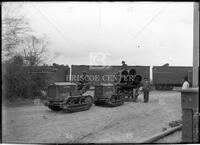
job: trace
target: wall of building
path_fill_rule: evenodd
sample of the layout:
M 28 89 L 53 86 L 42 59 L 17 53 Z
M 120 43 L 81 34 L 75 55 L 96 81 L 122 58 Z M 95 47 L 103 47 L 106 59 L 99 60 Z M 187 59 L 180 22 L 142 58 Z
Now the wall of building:
M 71 68 L 71 78 L 72 82 L 77 82 L 79 80 L 80 76 L 84 70 L 85 71 L 86 71 L 89 76 L 91 81 L 91 85 L 96 85 L 102 83 L 113 83 L 115 73 L 116 75 L 117 73 L 117 72 L 121 70 L 121 66 L 98 66 L 80 65 L 72 65 Z M 138 74 L 142 76 L 142 78 L 150 78 L 150 66 L 128 66 L 128 69 L 135 69 L 137 73 Z

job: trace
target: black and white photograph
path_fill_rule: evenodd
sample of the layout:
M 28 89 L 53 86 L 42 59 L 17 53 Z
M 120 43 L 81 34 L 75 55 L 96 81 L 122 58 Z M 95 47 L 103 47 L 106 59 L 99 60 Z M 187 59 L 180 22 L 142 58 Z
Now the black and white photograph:
M 159 2 L 155 1 L 82 1 L 23 1 L 13 2 L 5 1 L 1 3 L 2 13 L 1 25 L 2 43 L 1 47 L 2 71 L 2 99 L 1 110 L 2 134 L 1 141 L 5 144 L 41 144 L 52 143 L 60 144 L 85 143 L 154 143 L 158 144 L 167 143 L 199 143 L 199 16 L 199 2 L 181 1 L 174 2 L 170 1 Z

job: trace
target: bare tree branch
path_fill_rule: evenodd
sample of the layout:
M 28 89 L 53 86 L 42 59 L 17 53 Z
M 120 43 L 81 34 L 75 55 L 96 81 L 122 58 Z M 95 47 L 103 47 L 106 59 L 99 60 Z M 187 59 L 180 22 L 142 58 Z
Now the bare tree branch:
M 20 9 L 18 8 L 22 6 L 20 5 L 15 5 L 15 3 L 3 3 L 2 32 L 2 46 L 4 53 L 7 58 L 8 59 L 15 55 L 16 54 L 23 54 L 23 56 L 25 60 L 27 65 L 33 66 L 38 65 L 45 62 L 47 59 L 47 54 L 46 56 L 47 51 L 48 43 L 47 39 L 44 37 L 43 38 L 37 37 L 30 33 L 32 32 L 28 20 L 24 19 L 26 18 L 21 15 L 19 16 L 15 16 L 10 13 L 18 10 L 13 10 L 14 8 L 16 9 Z
M 35 36 L 31 36 L 25 40 L 25 47 L 23 49 L 24 56 L 26 63 L 26 65 L 32 66 L 36 66 L 41 64 L 45 62 L 46 58 L 47 49 L 48 45 L 46 44 L 48 44 L 46 38 L 38 38 Z
M 14 53 L 21 43 L 23 43 L 24 36 L 25 38 L 31 30 L 30 26 L 27 20 L 22 16 L 18 16 L 18 17 L 14 15 L 10 12 L 18 11 L 21 6 L 21 5 L 14 3 L 6 3 L 4 2 L 2 6 L 3 10 L 2 21 L 2 49 L 8 58 L 12 57 Z

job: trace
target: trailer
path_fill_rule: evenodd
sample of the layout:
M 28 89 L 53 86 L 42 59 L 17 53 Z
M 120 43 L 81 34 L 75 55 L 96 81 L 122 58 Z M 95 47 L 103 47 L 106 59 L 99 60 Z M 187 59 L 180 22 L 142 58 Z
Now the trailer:
M 121 70 L 121 66 L 117 65 L 109 66 L 100 66 L 82 65 L 72 65 L 71 68 L 71 81 L 76 83 L 79 79 L 81 77 L 79 77 L 82 73 L 82 71 L 86 71 L 87 73 L 90 77 L 91 86 L 99 85 L 103 83 L 103 84 L 108 83 L 114 84 L 114 77 L 118 71 L 119 72 Z M 150 77 L 150 66 L 128 66 L 127 70 L 128 69 L 134 69 L 136 70 L 138 74 L 140 74 L 142 78 L 146 78 L 149 79 Z
M 184 77 L 188 76 L 188 80 L 191 86 L 192 82 L 192 67 L 186 66 L 153 66 L 152 71 L 153 81 L 153 85 L 154 85 L 156 90 L 172 90 L 174 86 L 175 87 L 179 87 L 182 86 L 183 81 Z

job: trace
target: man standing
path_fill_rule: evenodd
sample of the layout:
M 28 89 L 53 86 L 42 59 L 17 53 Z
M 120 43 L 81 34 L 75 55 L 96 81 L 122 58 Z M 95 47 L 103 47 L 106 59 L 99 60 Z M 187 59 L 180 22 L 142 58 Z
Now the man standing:
M 126 61 L 122 61 L 122 65 L 121 69 L 126 70 L 128 69 L 128 67 L 126 63 L 124 62 Z
M 184 77 L 184 81 L 182 87 L 182 89 L 186 89 L 189 88 L 189 84 L 188 79 L 187 77 Z
M 143 89 L 144 103 L 148 102 L 149 100 L 149 91 L 151 90 L 151 86 L 149 80 L 146 78 L 144 78 Z

